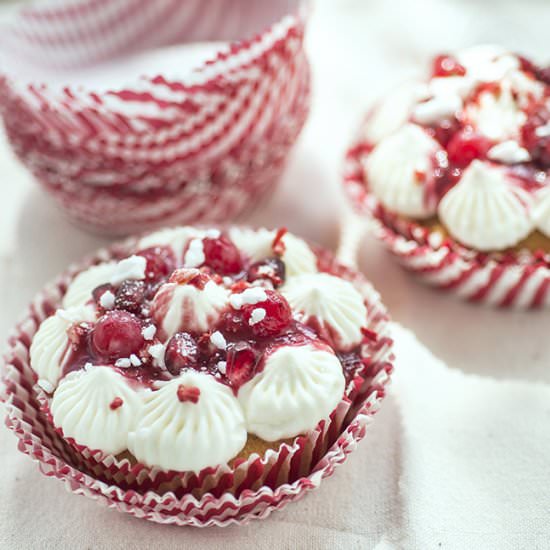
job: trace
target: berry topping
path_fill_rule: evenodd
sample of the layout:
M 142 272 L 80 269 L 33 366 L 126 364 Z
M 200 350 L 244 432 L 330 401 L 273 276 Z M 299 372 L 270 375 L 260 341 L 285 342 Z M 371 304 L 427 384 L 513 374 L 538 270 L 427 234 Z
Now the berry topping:
M 178 375 L 183 370 L 187 368 L 191 368 L 196 365 L 198 356 L 198 351 L 196 342 L 189 333 L 181 332 L 174 335 L 167 344 L 164 359 L 167 370 L 174 376 Z
M 247 279 L 251 282 L 259 280 L 267 280 L 271 282 L 275 288 L 281 286 L 285 281 L 285 265 L 283 261 L 276 257 L 253 263 L 248 270 Z
M 435 77 L 462 76 L 466 75 L 466 69 L 459 63 L 457 59 L 449 55 L 439 55 L 434 59 L 432 71 L 432 75 Z
M 176 265 L 176 261 L 172 251 L 169 247 L 161 246 L 148 248 L 136 254 L 139 256 L 143 256 L 146 260 L 145 277 L 147 282 L 152 282 L 168 276 L 172 272 Z
M 544 168 L 550 167 L 550 110 L 543 104 L 537 105 L 533 109 L 522 129 L 522 137 L 523 145 L 528 151 L 533 161 L 537 162 Z
M 123 402 L 122 398 L 116 396 L 110 404 L 110 409 L 114 411 L 115 410 L 116 410 L 122 406 L 124 402 Z
M 252 347 L 246 342 L 238 342 L 229 346 L 227 352 L 227 358 L 225 367 L 226 371 L 226 375 L 232 386 L 236 390 L 253 377 L 258 358 L 256 353 Z
M 146 286 L 143 281 L 129 280 L 125 280 L 121 285 L 116 293 L 114 303 L 115 309 L 124 310 L 136 314 L 140 312 L 146 295 Z
M 104 315 L 98 320 L 92 331 L 91 338 L 92 349 L 94 353 L 103 358 L 109 358 L 109 359 L 129 357 L 132 353 L 137 353 L 142 346 L 144 341 L 141 331 L 141 324 L 137 317 L 128 312 L 116 310 Z
M 448 157 L 450 162 L 462 168 L 466 167 L 474 160 L 484 158 L 493 144 L 490 140 L 476 133 L 469 128 L 467 128 L 454 135 L 447 147 Z
M 203 290 L 205 286 L 211 279 L 211 277 L 205 273 L 193 268 L 190 269 L 185 268 L 181 269 L 177 269 L 170 277 L 168 282 L 172 283 L 176 283 L 179 285 L 183 285 L 188 284 L 194 286 L 200 290 Z
M 275 254 L 279 256 L 283 255 L 286 249 L 285 243 L 283 241 L 283 237 L 287 234 L 288 230 L 285 228 L 281 228 L 277 230 L 276 234 L 272 243 L 272 248 Z
M 177 389 L 177 396 L 180 402 L 190 402 L 195 404 L 198 403 L 200 395 L 200 389 L 194 386 L 179 385 Z
M 221 235 L 213 239 L 208 237 L 203 240 L 204 264 L 216 272 L 222 275 L 233 274 L 239 273 L 243 268 L 243 262 L 239 251 L 233 242 L 227 236 Z
M 285 298 L 277 292 L 269 290 L 265 290 L 266 298 L 253 304 L 244 304 L 241 309 L 244 322 L 247 324 L 254 335 L 264 337 L 277 335 L 288 326 L 292 318 L 292 312 L 290 306 Z

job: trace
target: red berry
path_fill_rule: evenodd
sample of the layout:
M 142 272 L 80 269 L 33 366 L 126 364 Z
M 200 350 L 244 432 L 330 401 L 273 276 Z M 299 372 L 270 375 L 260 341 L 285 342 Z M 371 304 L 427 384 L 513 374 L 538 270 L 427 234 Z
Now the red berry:
M 226 376 L 234 389 L 237 389 L 253 377 L 258 358 L 256 353 L 252 347 L 246 342 L 238 342 L 234 344 L 230 344 L 227 350 L 226 369 Z
M 203 249 L 205 257 L 204 265 L 209 267 L 219 274 L 232 274 L 239 273 L 243 268 L 243 262 L 239 250 L 229 238 L 223 235 L 216 238 L 208 238 L 203 239 Z
M 451 56 L 447 55 L 439 55 L 434 59 L 432 73 L 434 77 L 463 76 L 466 74 L 466 69 L 459 63 L 457 59 Z
M 460 167 L 466 167 L 474 160 L 479 159 L 483 159 L 493 144 L 490 140 L 474 132 L 470 129 L 466 129 L 454 135 L 447 147 L 448 158 L 450 163 Z
M 192 367 L 197 364 L 198 351 L 196 342 L 190 334 L 182 332 L 174 335 L 169 341 L 166 348 L 164 360 L 167 369 L 172 375 L 177 375 L 184 369 Z
M 119 358 L 126 358 L 134 353 L 138 353 L 144 342 L 141 330 L 141 323 L 135 316 L 127 312 L 115 310 L 107 313 L 98 320 L 92 331 L 91 338 L 92 350 L 98 355 L 104 358 L 112 359 Z
M 532 159 L 540 164 L 544 168 L 550 167 L 550 135 L 539 135 L 539 128 L 550 124 L 550 110 L 543 104 L 537 104 L 532 109 L 528 116 L 527 120 L 521 131 L 523 145 L 529 152 Z
M 156 246 L 138 252 L 137 255 L 144 257 L 146 260 L 146 265 L 145 274 L 147 282 L 157 281 L 160 279 L 165 278 L 175 269 L 176 261 L 171 248 L 164 246 Z
M 248 270 L 248 281 L 252 282 L 261 279 L 265 279 L 271 281 L 271 282 L 275 288 L 283 284 L 285 280 L 285 263 L 278 258 L 268 258 L 265 260 L 252 264 Z
M 283 296 L 277 292 L 270 290 L 266 290 L 267 299 L 253 304 L 245 304 L 241 309 L 244 323 L 248 326 L 254 335 L 264 337 L 277 335 L 288 326 L 292 318 L 292 311 L 289 304 Z
M 116 293 L 115 298 L 115 309 L 128 311 L 132 313 L 137 314 L 141 311 L 146 292 L 146 286 L 143 281 L 128 280 L 123 281 Z

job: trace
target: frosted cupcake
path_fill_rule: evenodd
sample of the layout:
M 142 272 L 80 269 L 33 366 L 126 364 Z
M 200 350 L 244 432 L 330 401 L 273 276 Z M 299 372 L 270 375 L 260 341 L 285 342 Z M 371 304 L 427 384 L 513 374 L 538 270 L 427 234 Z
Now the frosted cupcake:
M 493 46 L 484 46 L 436 57 L 427 82 L 405 84 L 377 105 L 368 116 L 359 141 L 348 153 L 347 188 L 362 211 L 368 210 L 380 223 L 379 233 L 408 267 L 421 273 L 429 282 L 456 290 L 470 299 L 506 305 L 532 306 L 548 303 L 548 271 L 550 247 L 550 82 L 548 71 L 539 68 L 525 58 Z
M 367 298 L 348 271 L 338 267 L 302 240 L 282 230 L 274 231 L 233 228 L 224 232 L 184 227 L 160 231 L 135 242 L 129 256 L 97 264 L 79 273 L 68 286 L 59 309 L 42 323 L 30 345 L 30 364 L 36 375 L 42 404 L 55 428 L 78 453 L 80 461 L 98 477 L 122 487 L 200 493 L 242 490 L 244 477 L 248 488 L 277 483 L 277 476 L 299 475 L 316 453 L 322 453 L 365 396 L 365 380 L 375 353 L 389 343 L 377 340 Z

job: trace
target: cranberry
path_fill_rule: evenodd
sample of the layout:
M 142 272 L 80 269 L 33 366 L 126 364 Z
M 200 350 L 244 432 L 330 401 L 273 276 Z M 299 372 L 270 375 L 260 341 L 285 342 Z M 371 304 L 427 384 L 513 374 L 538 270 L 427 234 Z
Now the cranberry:
M 481 159 L 485 157 L 492 144 L 490 140 L 476 133 L 468 127 L 454 136 L 449 143 L 447 147 L 448 158 L 451 163 L 463 168 L 467 166 L 475 159 Z
M 541 165 L 545 168 L 550 167 L 550 135 L 537 135 L 538 128 L 550 124 L 550 110 L 543 104 L 537 104 L 531 110 L 521 132 L 523 145 L 529 152 L 533 160 Z
M 134 353 L 138 353 L 144 342 L 141 330 L 141 323 L 135 316 L 130 313 L 123 311 L 116 310 L 107 313 L 100 318 L 93 329 L 91 337 L 92 350 L 98 355 L 102 357 L 111 359 L 128 357 Z
M 252 282 L 253 281 L 264 279 L 270 280 L 274 287 L 277 287 L 283 284 L 285 280 L 285 272 L 286 270 L 284 262 L 276 257 L 253 263 L 248 270 L 248 281 Z
M 111 285 L 107 283 L 99 286 L 95 288 L 92 292 L 93 299 L 96 304 L 101 308 L 101 297 L 108 291 L 115 293 L 114 292 L 112 285 Z
M 229 345 L 227 350 L 226 371 L 226 376 L 234 389 L 237 389 L 246 382 L 251 379 L 254 373 L 258 358 L 253 348 L 247 342 L 239 342 Z
M 156 246 L 138 252 L 137 255 L 144 257 L 146 261 L 145 277 L 147 282 L 157 281 L 168 276 L 172 272 L 176 265 L 176 261 L 171 248 L 164 246 Z
M 167 345 L 164 359 L 167 370 L 174 375 L 178 375 L 182 370 L 193 366 L 197 364 L 198 351 L 196 342 L 190 334 L 184 332 L 180 332 L 171 337 Z
M 145 298 L 146 290 L 146 286 L 143 281 L 128 280 L 123 281 L 116 293 L 115 298 L 115 309 L 128 311 L 136 314 L 140 312 Z
M 255 304 L 245 304 L 241 309 L 244 323 L 249 326 L 254 335 L 264 337 L 277 335 L 288 326 L 292 318 L 292 312 L 290 306 L 284 297 L 277 292 L 270 290 L 266 290 L 267 299 Z
M 229 238 L 223 235 L 216 238 L 208 238 L 203 239 L 203 249 L 205 258 L 204 265 L 208 266 L 218 273 L 223 274 L 232 274 L 239 273 L 243 268 L 243 262 L 239 250 Z
M 457 59 L 449 55 L 440 55 L 434 58 L 432 72 L 434 77 L 463 76 L 466 74 L 466 69 L 459 63 Z
M 446 147 L 455 134 L 460 130 L 460 123 L 456 117 L 446 118 L 439 122 L 437 125 L 428 127 L 426 129 L 430 135 L 444 147 Z
M 230 310 L 223 314 L 221 322 L 222 331 L 232 334 L 236 334 L 243 331 L 243 319 L 242 315 L 240 311 Z

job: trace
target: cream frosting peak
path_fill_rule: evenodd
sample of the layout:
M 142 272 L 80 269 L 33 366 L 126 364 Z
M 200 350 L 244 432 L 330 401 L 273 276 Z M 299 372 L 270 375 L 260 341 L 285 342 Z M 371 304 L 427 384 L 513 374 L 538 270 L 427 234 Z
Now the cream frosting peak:
M 216 466 L 227 462 L 237 455 L 246 443 L 247 433 L 242 409 L 229 387 L 218 382 L 210 375 L 189 370 L 185 372 L 177 378 L 164 384 L 160 389 L 150 393 L 144 405 L 144 414 L 137 420 L 135 428 L 129 435 L 129 449 L 139 461 L 151 466 L 155 465 L 167 470 L 188 471 L 197 472 L 208 466 Z
M 345 386 L 345 381 L 341 365 L 337 357 L 330 350 L 317 348 L 312 344 L 302 346 L 289 346 L 277 348 L 266 360 L 263 371 L 240 388 L 238 397 L 244 411 L 248 431 L 267 441 L 274 441 L 304 433 L 315 428 L 320 421 L 327 418 L 342 398 Z
M 457 184 L 444 196 L 439 205 L 439 217 L 454 238 L 481 251 L 502 250 L 517 244 L 533 230 L 533 224 L 530 213 L 532 200 L 529 194 L 509 179 L 504 169 L 481 161 L 473 161 L 465 171 Z
M 365 164 L 366 176 L 370 188 L 383 205 L 390 210 L 401 214 L 418 218 L 429 218 L 437 211 L 434 203 L 427 200 L 425 178 L 431 173 L 433 160 L 436 154 L 443 151 L 438 143 L 433 139 L 420 127 L 414 124 L 407 124 L 390 136 L 383 140 L 376 146 L 368 157 Z

